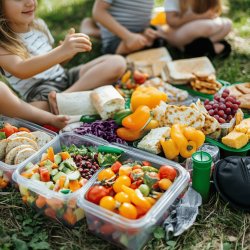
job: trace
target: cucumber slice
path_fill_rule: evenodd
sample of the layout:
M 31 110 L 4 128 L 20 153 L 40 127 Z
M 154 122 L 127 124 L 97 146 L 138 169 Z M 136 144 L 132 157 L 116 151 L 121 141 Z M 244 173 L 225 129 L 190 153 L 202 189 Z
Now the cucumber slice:
M 36 180 L 40 181 L 40 174 L 38 173 L 34 173 L 31 178 L 32 180 Z
M 76 217 L 77 221 L 78 221 L 84 218 L 85 216 L 85 214 L 82 208 L 78 208 L 73 212 Z
M 53 169 L 51 172 L 52 177 L 53 176 L 57 174 L 58 173 L 58 169 Z
M 52 181 L 47 182 L 45 183 L 46 187 L 50 189 L 51 190 L 53 190 L 55 185 L 54 184 Z
M 59 172 L 52 178 L 55 183 L 58 179 L 59 180 L 60 177 L 62 176 L 66 176 L 66 174 L 62 172 Z
M 26 170 L 30 169 L 34 167 L 34 164 L 30 162 L 26 164 L 25 169 Z
M 62 158 L 61 155 L 57 154 L 54 156 L 54 162 L 58 165 L 62 162 Z
M 68 179 L 71 180 L 78 180 L 81 176 L 79 171 L 76 171 L 72 173 L 67 175 Z
M 68 175 L 68 174 L 72 173 L 72 170 L 71 170 L 65 166 L 61 171 Z

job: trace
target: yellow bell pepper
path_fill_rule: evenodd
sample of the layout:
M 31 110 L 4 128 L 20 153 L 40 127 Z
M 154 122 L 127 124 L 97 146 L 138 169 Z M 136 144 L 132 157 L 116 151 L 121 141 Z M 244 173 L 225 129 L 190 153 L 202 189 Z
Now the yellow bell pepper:
M 176 144 L 173 139 L 169 138 L 163 139 L 163 137 L 160 141 L 162 147 L 166 158 L 170 160 L 172 160 L 176 158 L 179 154 L 179 150 Z
M 150 121 L 146 126 L 144 129 L 146 131 L 160 127 L 159 126 L 159 122 L 157 120 L 153 119 L 151 120 Z
M 122 120 L 122 125 L 127 128 L 134 131 L 140 130 L 143 128 L 150 118 L 150 116 L 151 116 L 149 107 L 145 106 L 139 106 L 135 111 L 135 112 L 130 115 L 129 115 Z
M 144 105 L 148 106 L 150 109 L 154 108 L 158 105 L 159 105 L 161 101 L 167 102 L 167 95 L 163 92 L 160 91 L 153 87 L 149 87 L 139 86 L 133 93 L 131 97 L 131 106 L 132 110 L 136 110 L 139 106 Z
M 183 135 L 185 125 L 178 124 L 174 124 L 171 128 L 171 133 L 170 131 L 171 138 L 176 144 L 179 150 L 180 150 L 180 148 L 184 146 L 184 147 L 188 144 L 188 140 L 187 139 L 184 135 L 184 133 Z
M 131 70 L 127 70 L 123 76 L 122 75 L 121 81 L 122 83 L 126 83 L 131 76 L 132 74 Z
M 203 145 L 203 144 L 205 140 L 205 136 L 203 132 L 192 127 L 185 127 L 184 130 L 184 135 L 187 139 L 189 141 L 194 141 L 196 144 L 197 148 L 198 148 Z
M 192 154 L 196 152 L 197 148 L 196 143 L 193 141 L 189 141 L 187 145 L 182 145 L 180 149 L 180 155 L 184 158 L 189 158 L 193 155 Z

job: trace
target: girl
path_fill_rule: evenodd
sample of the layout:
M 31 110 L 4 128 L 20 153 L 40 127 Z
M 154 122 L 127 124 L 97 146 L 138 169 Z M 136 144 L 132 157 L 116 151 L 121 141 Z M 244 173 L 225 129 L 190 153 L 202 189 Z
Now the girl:
M 88 63 L 66 71 L 60 64 L 70 59 L 78 53 L 83 52 L 91 51 L 91 43 L 88 36 L 81 33 L 76 33 L 72 32 L 66 36 L 64 41 L 57 47 L 53 49 L 51 45 L 54 41 L 45 23 L 40 19 L 35 19 L 35 12 L 37 4 L 37 0 L 0 0 L 0 67 L 7 79 L 14 89 L 21 95 L 22 99 L 37 107 L 57 114 L 56 99 L 56 92 L 72 92 L 92 89 L 115 81 L 124 73 L 126 65 L 124 58 L 117 56 L 111 56 L 107 55 L 96 59 Z
M 227 34 L 231 31 L 232 23 L 229 19 L 218 17 L 221 13 L 222 5 L 220 0 L 165 0 L 165 10 L 166 10 L 168 29 L 159 32 L 160 36 L 164 37 L 170 44 L 182 50 L 186 50 L 190 54 L 197 56 L 203 55 L 207 52 L 213 55 L 220 54 L 225 56 L 229 54 L 231 50 L 230 44 L 223 40 Z
M 11 117 L 16 117 L 36 123 L 42 125 L 48 124 L 61 129 L 67 125 L 69 118 L 66 116 L 57 116 L 28 104 L 21 100 L 10 90 L 6 84 L 0 81 L 0 114 L 2 114 Z
M 150 24 L 151 14 L 154 4 L 154 0 L 95 0 L 94 6 L 92 11 L 94 20 L 99 23 L 101 32 L 103 53 L 110 53 L 121 54 L 125 55 L 151 46 L 157 37 L 157 31 L 149 27 Z M 96 34 L 97 30 L 93 19 L 87 19 L 82 24 L 82 29 L 92 30 L 92 34 Z

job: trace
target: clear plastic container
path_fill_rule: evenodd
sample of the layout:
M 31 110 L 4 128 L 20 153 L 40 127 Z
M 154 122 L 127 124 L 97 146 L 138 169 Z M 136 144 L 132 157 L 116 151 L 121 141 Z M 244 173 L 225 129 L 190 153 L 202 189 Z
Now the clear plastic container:
M 24 120 L 16 118 L 11 118 L 4 116 L 0 115 L 0 123 L 5 122 L 17 127 L 24 127 L 28 128 L 31 132 L 36 131 L 41 131 L 46 133 L 53 138 L 50 142 L 52 142 L 56 139 L 57 135 L 57 134 L 47 129 L 40 126 Z M 11 181 L 13 172 L 19 167 L 24 165 L 29 161 L 32 156 L 31 157 L 27 159 L 21 163 L 17 165 L 9 165 L 2 161 L 0 161 L 0 182 L 3 181 L 8 185 Z M 37 151 L 33 156 L 37 154 L 41 151 L 47 146 L 45 145 Z
M 81 192 L 78 202 L 79 206 L 84 209 L 88 225 L 90 231 L 100 237 L 120 247 L 128 249 L 141 249 L 150 238 L 154 229 L 157 225 L 161 225 L 163 221 L 167 218 L 170 212 L 170 207 L 185 189 L 187 187 L 189 180 L 189 175 L 187 171 L 178 164 L 158 156 L 153 155 L 137 149 L 135 151 L 133 148 L 123 145 L 121 148 L 124 152 L 119 160 L 122 161 L 129 159 L 141 161 L 150 161 L 154 167 L 158 168 L 162 165 L 169 165 L 174 167 L 178 171 L 178 176 L 171 187 L 166 191 L 147 213 L 145 216 L 135 220 L 128 219 L 111 211 L 109 211 L 97 205 L 86 200 L 85 195 L 87 191 L 95 182 L 97 178 L 93 178 L 87 183 L 83 192 Z M 116 144 L 118 148 L 118 144 Z
M 44 184 L 35 180 L 28 179 L 22 176 L 21 175 L 25 167 L 25 164 L 16 170 L 13 175 L 13 180 L 18 183 L 20 192 L 22 196 L 23 201 L 30 206 L 34 208 L 38 211 L 53 219 L 57 220 L 61 222 L 67 226 L 72 227 L 79 221 L 84 217 L 84 213 L 83 209 L 78 207 L 77 202 L 77 198 L 80 193 L 84 192 L 86 185 L 85 185 L 80 189 L 73 193 L 65 194 L 57 192 L 51 190 Z M 96 146 L 105 145 L 105 140 L 99 140 L 98 137 L 92 136 L 83 136 L 77 135 L 73 133 L 64 133 L 59 135 L 56 140 L 49 144 L 38 154 L 32 158 L 28 161 L 34 164 L 39 163 L 43 153 L 45 153 L 49 147 L 53 147 L 55 153 L 62 152 L 62 145 L 69 146 L 73 144 L 77 146 L 85 145 L 83 146 Z

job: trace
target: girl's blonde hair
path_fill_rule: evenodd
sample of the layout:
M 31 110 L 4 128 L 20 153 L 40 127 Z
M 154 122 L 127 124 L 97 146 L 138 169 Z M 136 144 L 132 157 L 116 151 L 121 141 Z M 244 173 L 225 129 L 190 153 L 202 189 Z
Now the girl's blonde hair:
M 192 11 L 198 14 L 204 13 L 205 12 L 211 9 L 215 11 L 217 14 L 221 14 L 222 10 L 222 5 L 221 0 L 180 0 L 180 6 L 181 12 L 182 14 L 186 12 L 188 9 L 190 5 L 192 10 Z
M 12 54 L 18 55 L 19 56 L 24 59 L 25 59 L 29 57 L 29 53 L 27 49 L 18 36 L 10 27 L 8 21 L 5 17 L 4 8 L 4 0 L 0 0 L 0 46 Z M 35 21 L 33 21 L 30 26 L 31 27 L 35 29 L 39 30 L 43 32 L 48 36 L 47 31 L 40 24 Z

